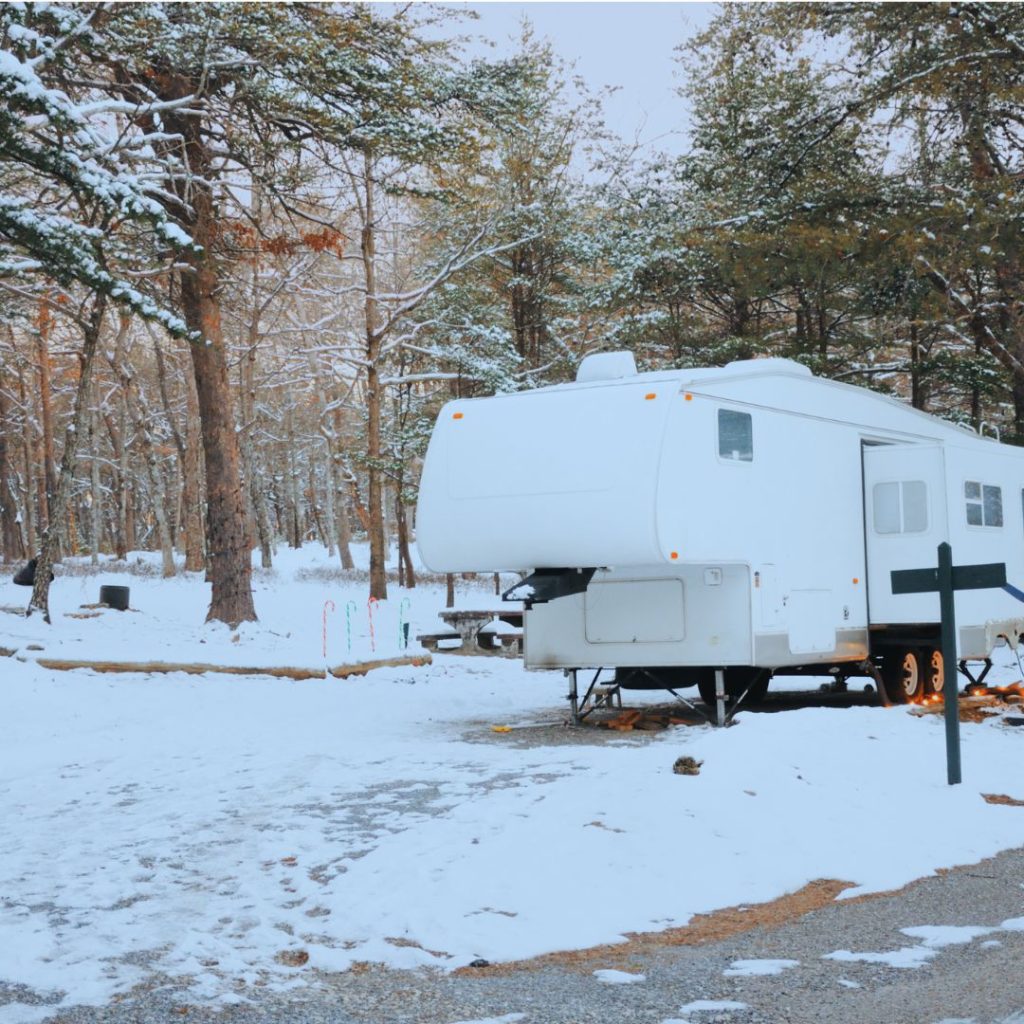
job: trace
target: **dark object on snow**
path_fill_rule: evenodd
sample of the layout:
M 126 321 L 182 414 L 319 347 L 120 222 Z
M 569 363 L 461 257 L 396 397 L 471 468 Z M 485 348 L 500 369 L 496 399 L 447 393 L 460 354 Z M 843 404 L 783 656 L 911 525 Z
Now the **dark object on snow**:
M 104 585 L 100 589 L 100 595 L 99 600 L 101 604 L 104 604 L 113 609 L 123 611 L 128 610 L 129 604 L 129 588 L 124 586 Z
M 33 558 L 17 572 L 13 578 L 14 584 L 25 586 L 34 586 L 37 566 L 38 558 Z M 50 578 L 51 582 L 55 578 L 51 570 Z
M 703 761 L 698 761 L 689 756 L 682 756 L 677 759 L 672 767 L 675 774 L 688 775 L 698 775 Z
M 1006 716 L 1003 720 L 1004 724 L 1011 726 L 1024 726 L 1024 717 L 1016 716 Z
M 482 958 L 478 958 L 470 962 L 467 966 L 474 968 L 482 968 L 490 966 L 490 962 Z

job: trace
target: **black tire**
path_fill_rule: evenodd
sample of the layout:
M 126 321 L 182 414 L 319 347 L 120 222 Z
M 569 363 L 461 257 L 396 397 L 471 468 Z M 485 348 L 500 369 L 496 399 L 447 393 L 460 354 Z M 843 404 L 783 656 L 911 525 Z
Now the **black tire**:
M 882 676 L 890 702 L 901 704 L 919 701 L 925 693 L 926 660 L 923 652 L 917 648 L 900 647 L 885 653 L 882 666 Z
M 926 696 L 942 695 L 944 687 L 944 667 L 941 649 L 932 647 L 924 649 L 924 691 Z

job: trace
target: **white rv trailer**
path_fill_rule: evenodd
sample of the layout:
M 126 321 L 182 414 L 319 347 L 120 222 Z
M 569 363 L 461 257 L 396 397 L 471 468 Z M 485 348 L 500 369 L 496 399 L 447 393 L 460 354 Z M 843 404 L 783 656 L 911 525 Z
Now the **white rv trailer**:
M 1008 582 L 1024 586 L 1024 450 L 1001 444 L 868 390 L 816 377 L 798 363 L 782 359 L 738 361 L 721 368 L 637 373 L 630 353 L 606 353 L 583 360 L 575 383 L 446 404 L 438 417 L 424 463 L 416 527 L 423 563 L 435 572 L 531 571 L 524 620 L 525 667 L 573 671 L 584 668 L 613 668 L 622 685 L 698 686 L 706 700 L 714 691 L 715 670 L 723 668 L 729 693 L 763 690 L 772 674 L 873 675 L 893 700 L 906 701 L 943 686 L 937 594 L 892 594 L 889 571 L 933 566 L 939 542 L 950 541 L 956 563 L 1005 562 Z M 958 659 L 986 661 L 1001 637 L 1015 645 L 1024 633 L 1024 606 L 1010 588 L 958 593 Z

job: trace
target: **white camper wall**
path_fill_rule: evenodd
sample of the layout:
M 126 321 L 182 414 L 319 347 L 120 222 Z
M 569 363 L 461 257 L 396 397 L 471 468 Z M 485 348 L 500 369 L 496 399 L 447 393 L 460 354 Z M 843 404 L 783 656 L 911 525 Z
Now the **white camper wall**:
M 653 512 L 662 437 L 676 383 L 630 382 L 545 389 L 528 393 L 449 403 L 441 411 L 425 460 L 417 517 L 417 537 L 424 565 L 436 572 L 486 571 L 648 564 L 660 560 Z
M 988 441 L 967 439 L 967 443 L 946 446 L 946 479 L 949 516 L 949 539 L 955 564 L 1002 562 L 1006 565 L 1007 582 L 1024 591 L 1024 450 Z M 962 657 L 986 657 L 995 638 L 1000 633 L 1024 633 L 1024 604 L 1003 590 L 957 591 L 956 610 Z M 968 482 L 999 489 L 1001 525 L 991 524 L 991 507 L 984 509 L 981 502 L 967 499 L 965 488 Z M 968 522 L 968 503 L 973 506 L 971 519 L 980 511 L 983 523 Z
M 679 562 L 708 564 L 716 560 L 746 562 L 756 574 L 752 605 L 754 632 L 787 638 L 793 654 L 835 649 L 835 630 L 865 630 L 867 625 L 861 500 L 860 437 L 857 429 L 830 421 L 812 422 L 799 414 L 748 404 L 723 394 L 715 396 L 705 393 L 679 398 L 668 422 L 658 497 L 658 525 L 663 551 L 677 550 Z M 750 462 L 721 457 L 718 442 L 718 410 L 746 411 L 751 417 L 753 448 Z M 812 614 L 817 624 L 807 636 L 807 619 Z

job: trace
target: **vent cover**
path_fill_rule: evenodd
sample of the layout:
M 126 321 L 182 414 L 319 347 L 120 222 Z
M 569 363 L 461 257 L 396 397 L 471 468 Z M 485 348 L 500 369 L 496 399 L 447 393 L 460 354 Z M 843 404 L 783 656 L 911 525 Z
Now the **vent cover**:
M 617 379 L 637 375 L 637 370 L 633 353 L 626 351 L 621 352 L 597 353 L 585 357 L 580 364 L 576 376 L 576 382 L 581 383 Z

